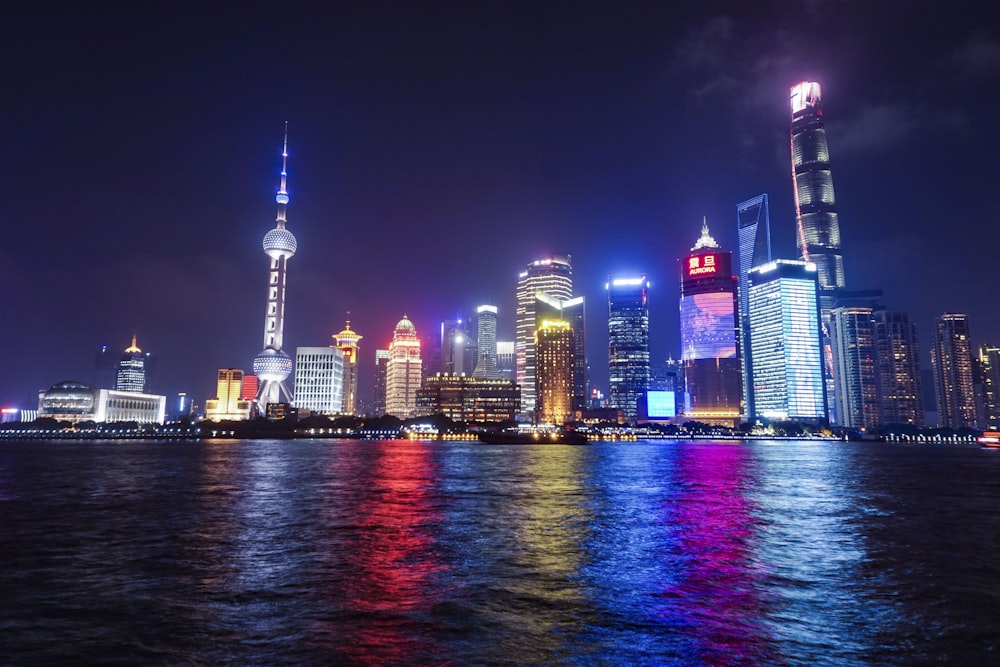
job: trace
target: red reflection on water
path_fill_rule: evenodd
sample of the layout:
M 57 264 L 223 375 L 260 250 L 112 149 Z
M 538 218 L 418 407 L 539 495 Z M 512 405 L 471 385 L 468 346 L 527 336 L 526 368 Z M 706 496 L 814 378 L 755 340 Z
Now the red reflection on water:
M 746 497 L 751 478 L 745 468 L 750 462 L 748 451 L 740 445 L 709 444 L 688 447 L 678 456 L 677 480 L 682 491 L 671 501 L 673 529 L 676 535 L 679 559 L 682 564 L 675 583 L 663 593 L 671 601 L 670 612 L 680 617 L 680 627 L 692 636 L 696 650 L 705 664 L 767 664 L 776 658 L 767 631 L 760 622 L 765 610 L 760 585 L 762 573 L 753 561 L 754 521 L 751 504 Z
M 346 569 L 351 575 L 341 582 L 342 590 L 331 592 L 340 607 L 353 618 L 345 624 L 349 631 L 337 648 L 354 660 L 369 664 L 383 664 L 387 662 L 438 662 L 439 648 L 421 634 L 421 619 L 440 598 L 440 588 L 433 578 L 444 569 L 436 551 L 430 527 L 441 520 L 440 511 L 433 506 L 428 490 L 438 474 L 428 445 L 414 442 L 391 441 L 358 445 L 376 449 L 375 457 L 367 468 L 351 481 L 364 489 L 359 495 L 361 502 L 351 513 L 355 540 L 347 546 Z

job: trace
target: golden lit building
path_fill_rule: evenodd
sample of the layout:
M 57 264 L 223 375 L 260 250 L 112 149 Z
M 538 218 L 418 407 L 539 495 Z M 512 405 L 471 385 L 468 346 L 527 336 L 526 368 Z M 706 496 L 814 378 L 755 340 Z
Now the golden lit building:
M 357 414 L 357 399 L 359 342 L 363 337 L 351 329 L 349 320 L 347 320 L 344 330 L 331 336 L 335 342 L 334 346 L 342 352 L 343 356 L 343 404 L 341 412 L 345 414 Z
M 573 411 L 572 401 L 573 391 L 575 341 L 572 326 L 568 321 L 548 319 L 540 322 L 537 329 L 534 343 L 536 360 L 536 374 L 537 422 L 543 424 L 564 424 L 572 419 Z
M 386 414 L 406 419 L 416 416 L 416 394 L 421 386 L 422 374 L 422 363 L 420 353 L 420 343 L 414 325 L 405 315 L 395 327 L 392 341 L 389 345 L 389 356 L 386 366 Z
M 512 380 L 479 378 L 463 374 L 439 373 L 425 379 L 417 395 L 417 412 L 422 415 L 442 414 L 456 422 L 496 423 L 515 419 L 520 410 L 520 388 Z
M 215 398 L 206 401 L 206 419 L 213 421 L 236 421 L 249 419 L 253 400 L 242 398 L 244 370 L 231 368 L 224 368 L 218 370 L 217 390 Z

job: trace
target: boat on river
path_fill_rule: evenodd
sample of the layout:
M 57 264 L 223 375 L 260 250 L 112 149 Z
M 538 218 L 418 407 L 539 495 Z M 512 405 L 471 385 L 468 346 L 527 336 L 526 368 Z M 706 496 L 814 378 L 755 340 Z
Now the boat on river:
M 985 431 L 982 436 L 977 439 L 978 443 L 985 447 L 992 448 L 1000 448 L 1000 431 Z
M 489 444 L 555 444 L 578 445 L 588 444 L 589 440 L 586 434 L 579 431 L 563 429 L 506 429 L 491 431 L 481 431 L 477 438 L 482 442 Z

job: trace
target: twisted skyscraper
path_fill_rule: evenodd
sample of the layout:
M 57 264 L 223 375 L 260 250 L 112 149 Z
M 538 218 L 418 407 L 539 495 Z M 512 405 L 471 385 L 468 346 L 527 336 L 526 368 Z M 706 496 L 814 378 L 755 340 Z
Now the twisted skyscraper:
M 291 402 L 292 397 L 285 383 L 292 370 L 292 360 L 282 349 L 287 261 L 295 254 L 297 243 L 293 234 L 286 229 L 286 209 L 289 199 L 286 189 L 287 147 L 287 125 L 286 121 L 280 186 L 275 198 L 277 205 L 276 227 L 264 234 L 263 249 L 270 259 L 267 303 L 264 332 L 264 349 L 254 358 L 253 369 L 260 383 L 256 401 L 259 411 L 265 414 L 268 403 L 280 403 L 283 396 L 286 402 Z
M 821 86 L 815 82 L 802 82 L 792 87 L 790 100 L 792 115 L 790 140 L 793 184 L 796 210 L 797 240 L 802 259 L 816 264 L 819 292 L 819 303 L 823 320 L 828 322 L 830 310 L 834 305 L 837 289 L 845 286 L 843 258 L 841 252 L 840 231 L 833 186 L 829 152 L 821 103 Z

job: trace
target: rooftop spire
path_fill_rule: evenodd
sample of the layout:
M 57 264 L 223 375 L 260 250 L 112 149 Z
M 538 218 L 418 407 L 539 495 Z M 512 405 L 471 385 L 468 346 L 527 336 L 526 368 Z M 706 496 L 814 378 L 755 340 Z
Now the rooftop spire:
M 703 223 L 700 237 L 692 249 L 694 251 L 704 248 L 719 248 L 718 244 L 712 236 L 710 235 L 707 223 L 707 216 L 703 218 Z
M 289 199 L 286 188 L 287 176 L 287 159 L 288 155 L 287 150 L 288 126 L 288 121 L 285 121 L 285 127 L 282 156 L 282 165 L 279 190 L 275 198 L 278 205 L 278 209 L 276 221 L 279 228 L 284 228 L 286 220 L 285 215 L 285 207 L 289 201 Z
M 141 353 L 141 349 L 138 348 L 137 343 L 137 339 L 136 334 L 133 334 L 131 341 L 131 345 L 124 351 L 127 353 Z

